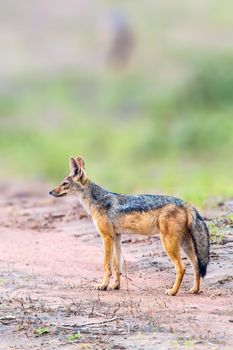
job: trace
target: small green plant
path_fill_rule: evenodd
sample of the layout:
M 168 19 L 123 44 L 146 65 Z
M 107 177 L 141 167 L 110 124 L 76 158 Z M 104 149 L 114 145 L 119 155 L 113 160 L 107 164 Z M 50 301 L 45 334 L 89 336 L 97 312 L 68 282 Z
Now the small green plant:
M 81 336 L 80 332 L 76 332 L 78 333 L 71 334 L 67 336 L 67 340 L 70 342 L 72 342 L 79 339 Z
M 231 225 L 233 224 L 233 214 L 228 214 L 225 218 L 228 224 Z
M 38 327 L 40 328 L 36 328 L 34 331 L 34 333 L 38 336 L 45 335 L 43 334 L 48 334 L 50 331 L 51 330 L 47 327 Z
M 223 233 L 220 232 L 219 229 L 215 223 L 211 222 L 212 223 L 208 223 L 208 226 L 210 235 L 210 239 L 211 243 L 214 243 L 223 241 L 224 237 Z
M 193 347 L 196 343 L 197 341 L 193 339 L 186 339 L 184 342 L 184 344 L 185 348 L 190 349 L 188 348 L 193 348 Z

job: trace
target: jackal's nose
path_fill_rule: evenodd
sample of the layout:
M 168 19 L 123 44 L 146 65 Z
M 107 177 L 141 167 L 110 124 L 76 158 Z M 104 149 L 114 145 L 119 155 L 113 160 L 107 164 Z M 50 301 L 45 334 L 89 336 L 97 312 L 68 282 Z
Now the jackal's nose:
M 53 191 L 52 189 L 49 193 L 49 195 L 53 195 Z

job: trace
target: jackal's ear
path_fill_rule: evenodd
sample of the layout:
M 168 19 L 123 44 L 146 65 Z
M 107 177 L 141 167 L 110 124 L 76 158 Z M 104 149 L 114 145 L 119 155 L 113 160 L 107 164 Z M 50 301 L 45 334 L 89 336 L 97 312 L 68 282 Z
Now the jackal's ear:
M 77 175 L 78 171 L 79 170 L 78 165 L 76 161 L 73 157 L 70 157 L 70 176 L 74 176 Z
M 83 157 L 77 156 L 79 157 L 75 157 L 77 158 L 75 159 L 78 166 L 79 167 L 85 169 L 85 164 L 83 159 L 81 158 Z

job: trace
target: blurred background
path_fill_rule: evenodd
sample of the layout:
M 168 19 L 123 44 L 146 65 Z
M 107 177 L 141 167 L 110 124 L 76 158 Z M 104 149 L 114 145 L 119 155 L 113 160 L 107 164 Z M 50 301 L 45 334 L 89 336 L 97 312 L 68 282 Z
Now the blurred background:
M 56 185 L 68 171 L 68 156 L 83 155 L 88 173 L 92 180 L 113 191 L 133 193 L 144 192 L 174 194 L 201 206 L 209 196 L 233 196 L 233 3 L 223 0 L 153 0 L 136 1 L 72 0 L 68 1 L 56 0 L 26 0 L 22 1 L 0 0 L 0 178 L 4 181 L 12 181 L 16 178 L 29 179 L 42 179 Z

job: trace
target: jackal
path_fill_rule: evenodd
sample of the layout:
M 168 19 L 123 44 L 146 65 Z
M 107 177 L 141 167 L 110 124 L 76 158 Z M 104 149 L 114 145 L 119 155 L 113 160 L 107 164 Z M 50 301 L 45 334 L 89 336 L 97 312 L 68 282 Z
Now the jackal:
M 75 194 L 87 212 L 91 215 L 96 226 L 103 239 L 104 249 L 104 275 L 102 283 L 97 286 L 98 289 L 105 290 L 108 288 L 113 267 L 115 277 L 114 282 L 109 289 L 119 289 L 122 271 L 121 262 L 121 235 L 125 233 L 128 234 L 138 234 L 150 236 L 160 233 L 160 237 L 164 248 L 167 254 L 175 266 L 176 272 L 176 277 L 175 282 L 172 288 L 167 290 L 165 294 L 172 295 L 176 295 L 181 284 L 185 271 L 185 267 L 181 258 L 181 247 L 191 263 L 194 273 L 194 284 L 190 291 L 192 293 L 198 293 L 200 289 L 200 278 L 205 276 L 207 267 L 209 260 L 209 233 L 205 222 L 196 209 L 189 204 L 180 199 L 171 196 L 153 195 L 141 194 L 143 195 L 126 195 L 110 192 L 97 185 L 87 178 L 84 161 L 80 156 L 76 158 L 70 158 L 70 174 L 66 176 L 60 185 L 49 193 L 55 197 L 61 197 L 70 194 Z

